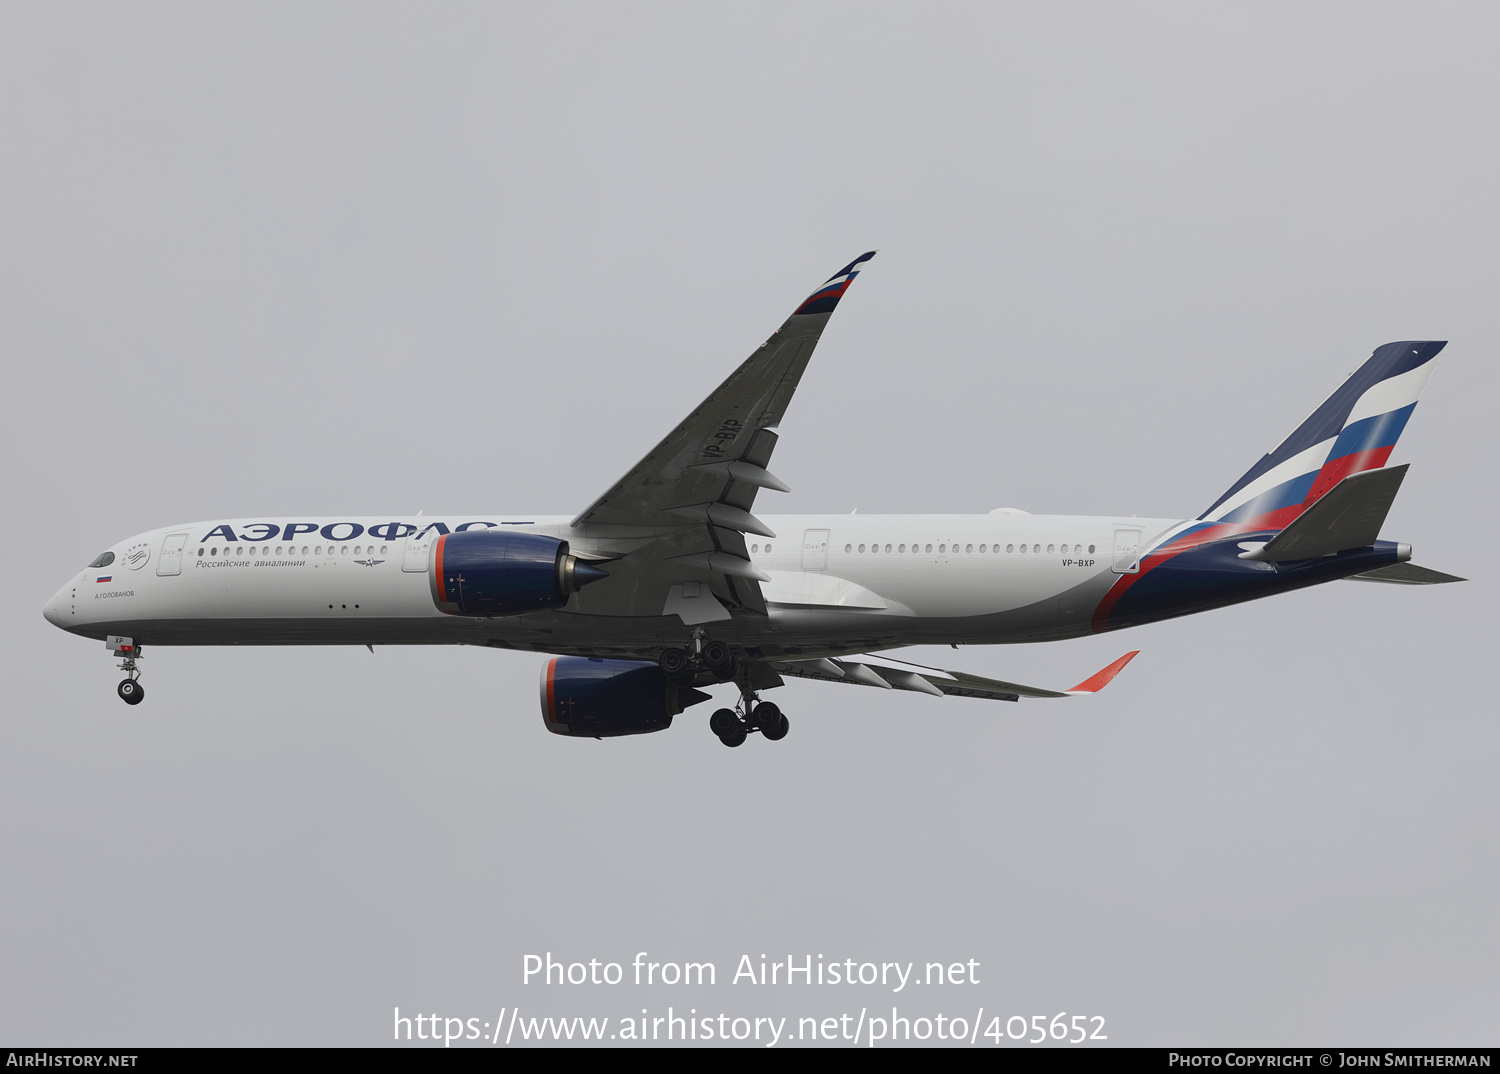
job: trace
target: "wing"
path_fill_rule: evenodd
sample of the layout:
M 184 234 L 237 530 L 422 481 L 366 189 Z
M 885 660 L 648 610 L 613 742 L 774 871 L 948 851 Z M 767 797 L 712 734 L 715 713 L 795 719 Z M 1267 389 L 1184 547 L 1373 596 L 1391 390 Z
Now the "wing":
M 1128 653 L 1068 691 L 1054 691 L 883 658 L 884 664 L 871 662 L 872 658 L 863 655 L 858 661 L 846 659 L 825 659 L 798 661 L 770 661 L 767 666 L 781 675 L 858 684 L 880 688 L 909 690 L 940 696 L 961 696 L 1014 702 L 1022 697 L 1053 698 L 1091 694 L 1103 689 L 1140 651 Z
M 750 565 L 744 534 L 776 537 L 751 511 L 759 489 L 790 490 L 766 469 L 777 442 L 777 428 L 832 312 L 872 251 L 846 265 L 799 305 L 783 325 L 644 458 L 571 523 L 580 536 L 614 540 L 657 535 L 609 567 L 610 577 L 580 594 L 580 611 L 616 615 L 681 614 L 685 622 L 705 622 L 730 616 L 723 603 L 764 614 L 765 604 L 757 583 L 765 578 Z

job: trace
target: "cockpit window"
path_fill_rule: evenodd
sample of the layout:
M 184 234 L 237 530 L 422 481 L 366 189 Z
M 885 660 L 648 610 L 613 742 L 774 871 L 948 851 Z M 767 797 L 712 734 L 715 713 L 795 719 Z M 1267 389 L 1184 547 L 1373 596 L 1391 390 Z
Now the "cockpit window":
M 88 565 L 88 569 L 93 569 L 105 567 L 113 563 L 115 559 L 115 554 L 111 551 L 106 551 L 100 555 L 92 562 Z

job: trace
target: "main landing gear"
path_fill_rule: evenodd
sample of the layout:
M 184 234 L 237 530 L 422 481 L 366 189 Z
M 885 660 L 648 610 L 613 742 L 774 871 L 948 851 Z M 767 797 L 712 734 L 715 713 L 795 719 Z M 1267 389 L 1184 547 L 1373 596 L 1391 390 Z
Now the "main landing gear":
M 776 704 L 768 702 L 756 702 L 748 694 L 735 709 L 719 709 L 710 716 L 710 729 L 726 747 L 737 747 L 745 742 L 750 732 L 759 731 L 767 740 L 778 741 L 785 737 L 789 730 L 789 721 Z
M 728 644 L 722 641 L 705 639 L 703 626 L 694 627 L 692 649 L 668 648 L 659 657 L 659 666 L 669 681 L 679 686 L 693 686 L 705 672 L 719 682 L 729 682 L 739 677 L 740 663 Z M 741 698 L 734 709 L 723 708 L 714 712 L 709 720 L 710 729 L 726 746 L 737 747 L 743 744 L 750 733 L 758 732 L 771 741 L 780 741 L 789 731 L 789 720 L 774 703 L 760 702 L 749 684 L 748 678 L 740 677 Z
M 734 678 L 739 666 L 739 661 L 727 643 L 715 640 L 704 641 L 701 627 L 695 629 L 692 650 L 673 648 L 666 649 L 659 658 L 659 665 L 669 681 L 680 686 L 692 686 L 701 672 L 707 672 L 720 682 L 728 681 Z
M 106 643 L 109 650 L 122 658 L 119 668 L 128 674 L 117 686 L 117 695 L 129 705 L 137 705 L 145 698 L 144 690 L 139 681 L 139 672 L 137 661 L 140 657 L 140 647 L 134 644 L 132 639 L 122 637 L 110 636 Z

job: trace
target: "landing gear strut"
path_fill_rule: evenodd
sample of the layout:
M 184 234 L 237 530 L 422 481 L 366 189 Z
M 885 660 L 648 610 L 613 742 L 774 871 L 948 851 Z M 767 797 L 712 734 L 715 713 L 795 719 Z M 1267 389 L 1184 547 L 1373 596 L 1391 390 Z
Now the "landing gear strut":
M 122 637 L 110 636 L 106 643 L 110 651 L 123 658 L 118 667 L 128 675 L 117 685 L 117 695 L 130 706 L 138 704 L 145 698 L 144 690 L 139 681 L 139 672 L 137 661 L 140 656 L 140 647 L 134 644 L 132 639 Z
M 713 713 L 709 723 L 710 729 L 724 745 L 732 748 L 742 745 L 751 732 L 758 731 L 769 741 L 778 741 L 786 736 L 789 730 L 789 720 L 774 703 L 758 701 L 753 692 L 743 687 L 742 697 L 735 709 L 722 708 Z

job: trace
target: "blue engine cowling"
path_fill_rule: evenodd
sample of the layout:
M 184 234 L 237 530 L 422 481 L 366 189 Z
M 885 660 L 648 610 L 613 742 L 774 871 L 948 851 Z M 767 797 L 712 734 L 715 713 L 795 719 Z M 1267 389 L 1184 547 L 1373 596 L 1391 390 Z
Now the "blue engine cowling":
M 578 588 L 608 576 L 605 572 L 570 555 L 567 541 L 539 534 L 495 529 L 479 529 L 440 535 L 429 554 L 429 581 L 435 606 L 449 614 L 485 617 L 502 616 L 561 607 Z
M 669 728 L 674 715 L 692 705 L 710 699 L 710 695 L 692 688 L 672 685 L 654 662 L 575 657 L 555 657 L 546 664 L 541 677 L 541 706 L 545 725 L 552 733 L 575 737 L 610 737 L 650 733 Z

